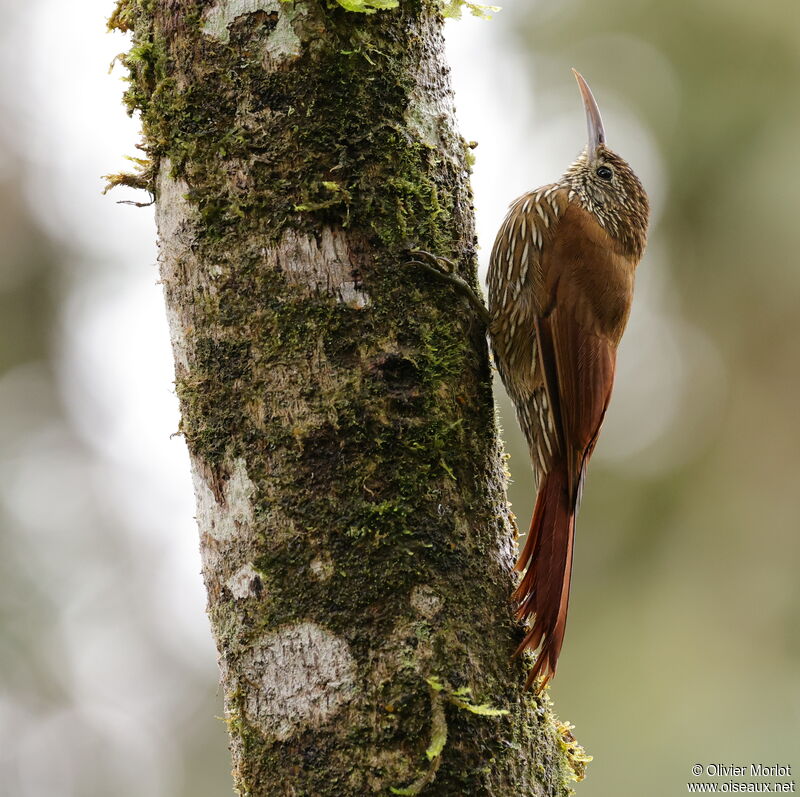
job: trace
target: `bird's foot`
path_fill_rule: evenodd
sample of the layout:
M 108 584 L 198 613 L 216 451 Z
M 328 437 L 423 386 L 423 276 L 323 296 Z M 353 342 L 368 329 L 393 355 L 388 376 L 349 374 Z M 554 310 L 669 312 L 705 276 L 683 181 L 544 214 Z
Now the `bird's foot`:
M 413 249 L 408 252 L 414 259 L 408 261 L 408 265 L 418 265 L 440 280 L 448 282 L 467 298 L 487 328 L 491 320 L 489 313 L 482 300 L 472 287 L 460 276 L 456 272 L 456 264 L 447 258 L 441 257 L 420 249 Z
M 419 249 L 413 249 L 408 252 L 415 260 L 412 262 L 423 267 L 427 270 L 435 272 L 437 276 L 452 275 L 456 273 L 456 264 L 451 260 L 447 258 L 435 255 L 425 250 Z

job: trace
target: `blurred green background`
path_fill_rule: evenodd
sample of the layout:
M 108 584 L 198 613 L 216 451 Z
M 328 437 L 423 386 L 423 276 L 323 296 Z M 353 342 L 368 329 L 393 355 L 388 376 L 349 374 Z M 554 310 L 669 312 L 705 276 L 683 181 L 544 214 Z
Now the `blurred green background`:
M 587 76 L 603 112 L 610 146 L 628 158 L 645 183 L 655 206 L 649 250 L 640 268 L 634 312 L 622 347 L 614 399 L 589 475 L 579 522 L 569 630 L 552 694 L 558 710 L 594 758 L 579 796 L 683 795 L 695 763 L 799 765 L 800 711 L 800 420 L 800 267 L 800 10 L 795 2 L 566 0 L 510 1 L 494 20 L 447 23 L 448 47 L 462 134 L 479 142 L 474 181 L 483 266 L 507 204 L 522 191 L 555 179 L 583 146 L 584 118 L 570 66 Z M 122 85 L 106 66 L 126 42 L 103 31 L 112 0 L 0 2 L 0 474 L 0 794 L 105 796 L 112 781 L 119 797 L 214 797 L 231 793 L 213 646 L 205 617 L 187 460 L 177 429 L 168 337 L 157 279 L 152 209 L 136 210 L 100 196 L 100 175 L 124 168 L 123 154 L 136 155 L 137 128 L 119 104 Z M 512 413 L 499 384 L 497 392 L 513 478 L 511 500 L 524 528 L 532 508 L 529 468 Z

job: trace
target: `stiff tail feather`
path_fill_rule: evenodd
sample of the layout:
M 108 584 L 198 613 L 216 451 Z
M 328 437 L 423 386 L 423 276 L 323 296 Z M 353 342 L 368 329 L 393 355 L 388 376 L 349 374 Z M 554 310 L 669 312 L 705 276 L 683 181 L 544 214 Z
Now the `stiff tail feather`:
M 539 692 L 554 674 L 563 641 L 567 615 L 572 565 L 575 518 L 575 501 L 570 498 L 566 464 L 562 462 L 555 462 L 548 473 L 544 475 L 540 487 L 526 544 L 514 568 L 525 573 L 513 596 L 518 605 L 516 619 L 525 620 L 534 617 L 534 622 L 515 654 L 541 647 L 538 657 L 526 680 L 526 689 L 530 688 L 537 678 L 544 677 L 536 691 Z

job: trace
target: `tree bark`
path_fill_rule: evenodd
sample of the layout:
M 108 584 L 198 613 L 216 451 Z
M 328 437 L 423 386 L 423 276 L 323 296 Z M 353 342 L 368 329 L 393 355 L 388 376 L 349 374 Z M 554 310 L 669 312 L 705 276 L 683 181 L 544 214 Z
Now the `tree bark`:
M 475 248 L 467 148 L 455 129 L 438 4 L 427 0 L 368 15 L 313 0 L 121 0 L 111 26 L 134 31 L 128 106 L 141 112 L 147 162 L 137 180 L 150 186 L 156 198 L 161 271 L 172 337 L 183 432 L 191 454 L 208 610 L 219 653 L 236 788 L 241 795 L 435 794 L 440 795 L 562 795 L 582 765 L 580 750 L 550 712 L 548 701 L 523 694 L 524 664 L 511 658 L 521 634 L 510 613 L 514 532 L 505 497 L 503 460 L 496 429 L 484 329 L 461 297 L 405 264 L 409 244 L 454 257 L 463 276 L 475 286 Z

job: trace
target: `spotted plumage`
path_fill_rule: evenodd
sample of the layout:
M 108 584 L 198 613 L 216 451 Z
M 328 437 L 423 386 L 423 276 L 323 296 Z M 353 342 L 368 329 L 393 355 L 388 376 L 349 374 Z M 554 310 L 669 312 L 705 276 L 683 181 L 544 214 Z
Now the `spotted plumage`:
M 584 80 L 576 73 L 587 112 L 590 145 L 557 182 L 523 195 L 513 203 L 499 231 L 489 262 L 489 333 L 495 360 L 527 441 L 538 494 L 530 531 L 516 569 L 526 571 L 515 594 L 520 619 L 534 620 L 519 650 L 541 648 L 527 684 L 544 675 L 543 684 L 554 674 L 563 639 L 569 597 L 575 518 L 587 465 L 595 445 L 611 394 L 617 350 L 630 310 L 635 269 L 644 250 L 649 209 L 645 191 L 626 162 L 607 148 L 598 109 Z

